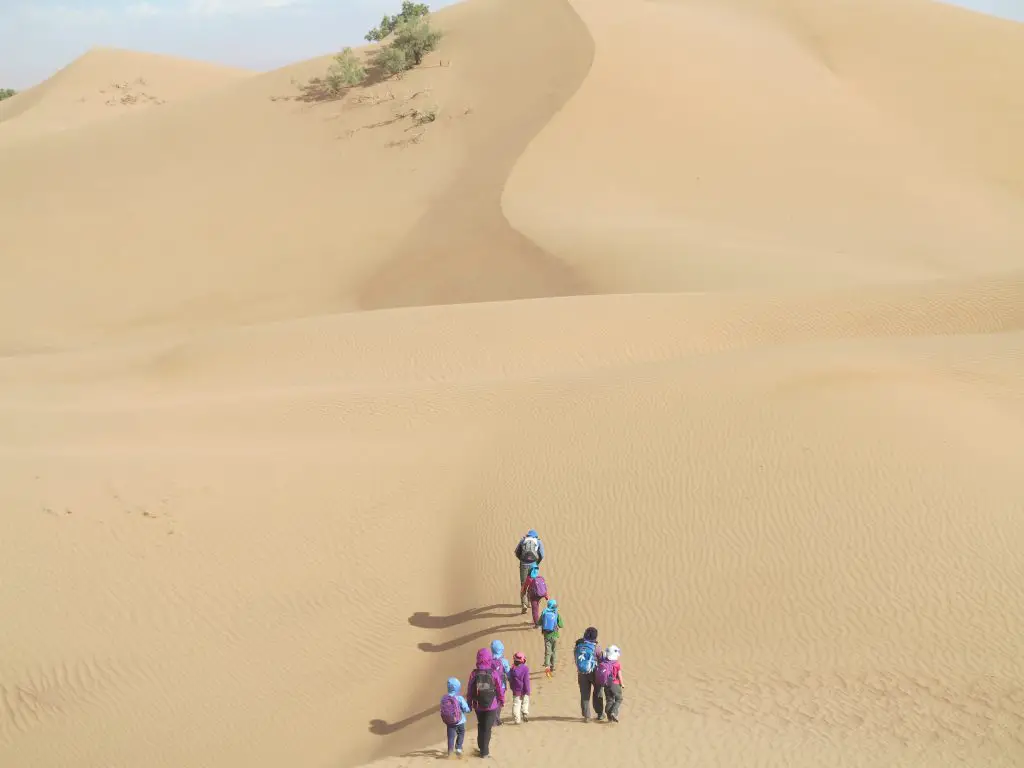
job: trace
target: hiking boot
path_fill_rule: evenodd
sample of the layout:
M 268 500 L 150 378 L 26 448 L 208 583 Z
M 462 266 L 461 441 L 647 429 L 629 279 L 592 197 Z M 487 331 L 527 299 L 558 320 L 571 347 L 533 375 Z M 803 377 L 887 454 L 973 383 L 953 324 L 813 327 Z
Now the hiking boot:
M 598 722 L 602 722 L 604 719 L 604 715 L 602 714 L 598 714 L 596 718 L 596 719 Z
M 619 721 L 617 716 L 612 714 L 608 714 L 608 719 L 613 722 L 618 723 Z
M 528 608 L 526 607 L 522 607 L 521 611 L 521 615 L 526 615 L 528 611 Z
M 544 667 L 544 673 L 547 678 L 551 678 L 553 673 L 553 670 L 549 667 Z
M 529 721 L 529 717 L 527 714 L 523 714 L 522 717 L 523 722 L 528 723 Z

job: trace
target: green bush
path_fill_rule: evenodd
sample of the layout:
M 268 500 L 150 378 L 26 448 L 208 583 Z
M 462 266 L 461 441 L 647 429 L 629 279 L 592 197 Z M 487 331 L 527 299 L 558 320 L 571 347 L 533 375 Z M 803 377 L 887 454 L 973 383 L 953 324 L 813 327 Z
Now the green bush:
M 335 57 L 327 72 L 324 82 L 331 93 L 336 94 L 346 87 L 352 87 L 361 84 L 366 76 L 366 71 L 358 57 L 350 47 L 346 47 Z
M 380 67 L 387 75 L 392 76 L 396 75 L 410 68 L 411 65 L 408 60 L 404 51 L 391 46 L 387 46 L 379 50 L 375 55 L 373 61 L 374 65 Z
M 431 28 L 429 18 L 429 10 L 428 5 L 407 0 L 403 2 L 401 14 L 384 18 L 379 27 L 373 29 L 367 34 L 366 39 L 380 41 L 387 37 L 392 36 L 391 42 L 378 50 L 372 62 L 392 76 L 400 73 L 420 64 L 427 53 L 434 50 L 442 37 L 442 33 Z
M 366 34 L 365 39 L 371 42 L 380 42 L 394 31 L 400 22 L 408 21 L 427 16 L 430 8 L 424 3 L 415 3 L 410 0 L 404 0 L 399 14 L 392 16 L 384 16 L 379 26 L 372 29 Z
M 411 62 L 410 66 L 420 65 L 425 54 L 435 49 L 442 36 L 440 32 L 432 29 L 426 16 L 401 22 L 395 28 L 394 39 L 391 46 L 404 52 L 407 60 Z
M 13 96 L 16 95 L 17 91 L 7 88 L 9 89 L 0 89 L 0 101 L 4 100 Z

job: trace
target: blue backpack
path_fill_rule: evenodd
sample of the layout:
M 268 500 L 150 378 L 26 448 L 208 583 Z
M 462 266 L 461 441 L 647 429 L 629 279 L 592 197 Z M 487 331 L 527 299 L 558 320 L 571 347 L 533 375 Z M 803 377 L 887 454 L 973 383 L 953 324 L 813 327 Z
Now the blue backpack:
M 557 612 L 553 610 L 546 610 L 542 613 L 541 622 L 541 627 L 544 632 L 552 632 L 557 628 L 558 616 Z
M 576 664 L 577 668 L 580 673 L 587 674 L 593 672 L 597 665 L 596 649 L 596 645 L 589 641 L 583 640 L 578 643 L 575 650 Z

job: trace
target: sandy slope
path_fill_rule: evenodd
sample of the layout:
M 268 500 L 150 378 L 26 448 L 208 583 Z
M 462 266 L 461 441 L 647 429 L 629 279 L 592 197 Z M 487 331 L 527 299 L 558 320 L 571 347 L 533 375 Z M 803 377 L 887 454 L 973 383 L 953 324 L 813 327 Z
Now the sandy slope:
M 2 148 L 0 243 L 0 540 L 7 544 L 0 572 L 0 764 L 100 766 L 413 766 L 433 760 L 442 731 L 435 707 L 447 675 L 465 677 L 476 649 L 495 636 L 540 662 L 540 641 L 519 623 L 510 550 L 526 525 L 540 528 L 549 549 L 548 579 L 569 623 L 561 651 L 590 623 L 623 648 L 628 697 L 620 726 L 580 724 L 571 673 L 537 683 L 533 724 L 497 733 L 493 761 L 503 765 L 858 766 L 1016 766 L 1024 762 L 1024 504 L 1019 468 L 1024 426 L 1024 297 L 1020 82 L 1024 68 L 1024 28 L 922 3 L 612 3 L 605 0 L 474 0 L 437 14 L 449 33 L 437 58 L 399 83 L 371 85 L 333 103 L 281 99 L 326 63 L 310 61 L 145 112 Z M 409 108 L 436 104 L 438 121 L 415 127 Z M 957 51 L 956 69 L 923 65 Z
M 253 74 L 246 70 L 154 54 L 142 53 L 107 47 L 96 47 L 85 53 L 44 82 L 19 94 L 0 105 L 0 146 L 50 133 L 73 130 L 89 123 L 179 101 L 204 91 L 217 88 Z

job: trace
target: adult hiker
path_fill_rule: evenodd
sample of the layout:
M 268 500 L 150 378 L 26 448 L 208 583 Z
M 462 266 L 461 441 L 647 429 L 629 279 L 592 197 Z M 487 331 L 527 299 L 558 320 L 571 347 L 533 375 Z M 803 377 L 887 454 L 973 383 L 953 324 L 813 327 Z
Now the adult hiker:
M 481 758 L 489 758 L 489 748 L 492 730 L 497 714 L 505 704 L 505 691 L 498 673 L 493 666 L 494 658 L 489 647 L 478 649 L 476 657 L 476 666 L 468 678 L 466 694 L 467 702 L 476 715 L 477 721 L 477 745 Z
M 581 706 L 581 713 L 584 721 L 590 721 L 591 703 L 598 721 L 602 721 L 604 717 L 604 689 L 596 684 L 595 671 L 603 656 L 601 648 L 597 643 L 598 637 L 598 630 L 594 627 L 588 627 L 585 631 L 583 636 L 577 640 L 574 646 L 574 655 L 577 667 Z
M 522 589 L 529 575 L 531 568 L 535 565 L 539 565 L 544 559 L 544 547 L 536 530 L 530 529 L 520 540 L 515 550 L 515 555 L 519 562 L 519 571 L 522 615 L 525 615 L 529 609 L 528 597 Z

